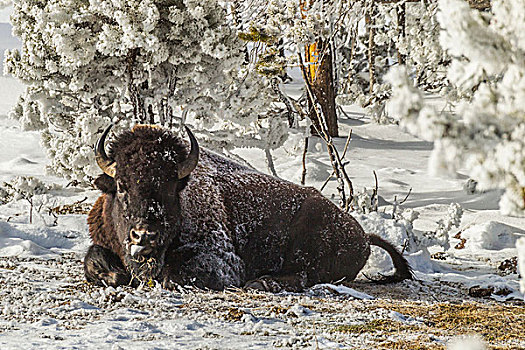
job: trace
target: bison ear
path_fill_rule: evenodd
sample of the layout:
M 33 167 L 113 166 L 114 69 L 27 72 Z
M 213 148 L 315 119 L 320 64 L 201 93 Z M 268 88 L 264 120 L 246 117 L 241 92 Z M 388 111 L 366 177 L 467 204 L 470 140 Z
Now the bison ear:
M 94 182 L 94 184 L 98 189 L 104 193 L 109 194 L 115 193 L 117 189 L 115 180 L 111 177 L 106 174 L 101 174 Z

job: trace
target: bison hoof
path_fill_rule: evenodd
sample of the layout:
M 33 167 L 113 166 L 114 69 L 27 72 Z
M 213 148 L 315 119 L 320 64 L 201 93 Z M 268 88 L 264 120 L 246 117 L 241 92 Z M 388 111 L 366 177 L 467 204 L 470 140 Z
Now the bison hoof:
M 249 281 L 245 284 L 245 289 L 252 289 L 266 292 L 277 293 L 282 291 L 282 286 L 275 280 L 270 276 L 263 276 L 257 279 Z

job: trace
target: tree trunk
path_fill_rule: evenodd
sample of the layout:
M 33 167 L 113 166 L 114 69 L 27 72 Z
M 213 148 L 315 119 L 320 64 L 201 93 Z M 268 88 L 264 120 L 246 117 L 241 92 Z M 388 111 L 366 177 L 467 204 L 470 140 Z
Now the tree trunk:
M 365 16 L 365 22 L 369 32 L 368 55 L 369 80 L 369 94 L 372 95 L 375 82 L 375 59 L 376 55 L 375 50 L 375 43 L 374 39 L 375 35 L 375 23 L 374 14 L 375 6 L 372 2 L 371 7 L 367 12 Z
M 317 131 L 322 129 L 319 124 L 319 121 L 315 109 L 316 102 L 321 106 L 322 116 L 326 124 L 329 136 L 338 137 L 338 128 L 335 98 L 335 94 L 332 56 L 328 41 L 319 38 L 318 42 L 307 47 L 307 57 L 309 77 L 312 88 L 316 101 L 309 100 L 309 116 L 313 124 L 312 134 L 317 134 Z
M 405 27 L 406 17 L 406 3 L 403 3 L 396 7 L 397 13 L 397 25 L 399 34 L 399 38 L 404 40 L 406 35 Z M 405 64 L 406 59 L 404 55 L 399 52 L 399 49 L 397 49 L 398 62 L 399 66 Z

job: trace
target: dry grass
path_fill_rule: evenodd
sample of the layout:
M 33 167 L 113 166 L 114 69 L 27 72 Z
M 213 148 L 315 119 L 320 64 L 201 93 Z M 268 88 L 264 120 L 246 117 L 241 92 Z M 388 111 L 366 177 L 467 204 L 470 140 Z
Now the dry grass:
M 493 348 L 512 349 L 517 348 L 511 344 L 523 344 L 525 340 L 525 307 L 497 304 L 483 304 L 472 302 L 460 304 L 446 303 L 438 303 L 392 302 L 379 301 L 376 306 L 401 313 L 422 320 L 421 325 L 415 330 L 449 336 L 461 335 L 474 333 L 482 336 L 489 344 Z M 387 323 L 383 329 L 388 332 L 393 328 Z
M 383 334 L 388 333 L 398 333 L 406 331 L 415 331 L 418 327 L 414 325 L 403 324 L 403 323 L 389 319 L 377 319 L 361 324 L 340 325 L 334 328 L 333 331 L 351 334 L 355 334 L 374 333 L 379 332 Z

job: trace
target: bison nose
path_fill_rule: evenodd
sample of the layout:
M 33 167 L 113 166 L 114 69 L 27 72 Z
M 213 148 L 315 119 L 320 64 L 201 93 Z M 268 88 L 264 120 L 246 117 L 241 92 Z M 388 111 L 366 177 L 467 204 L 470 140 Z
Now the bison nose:
M 157 240 L 158 236 L 159 235 L 155 232 L 151 232 L 147 230 L 141 229 L 131 229 L 130 232 L 129 236 L 129 240 L 131 244 L 141 246 L 145 246 L 153 244 Z

